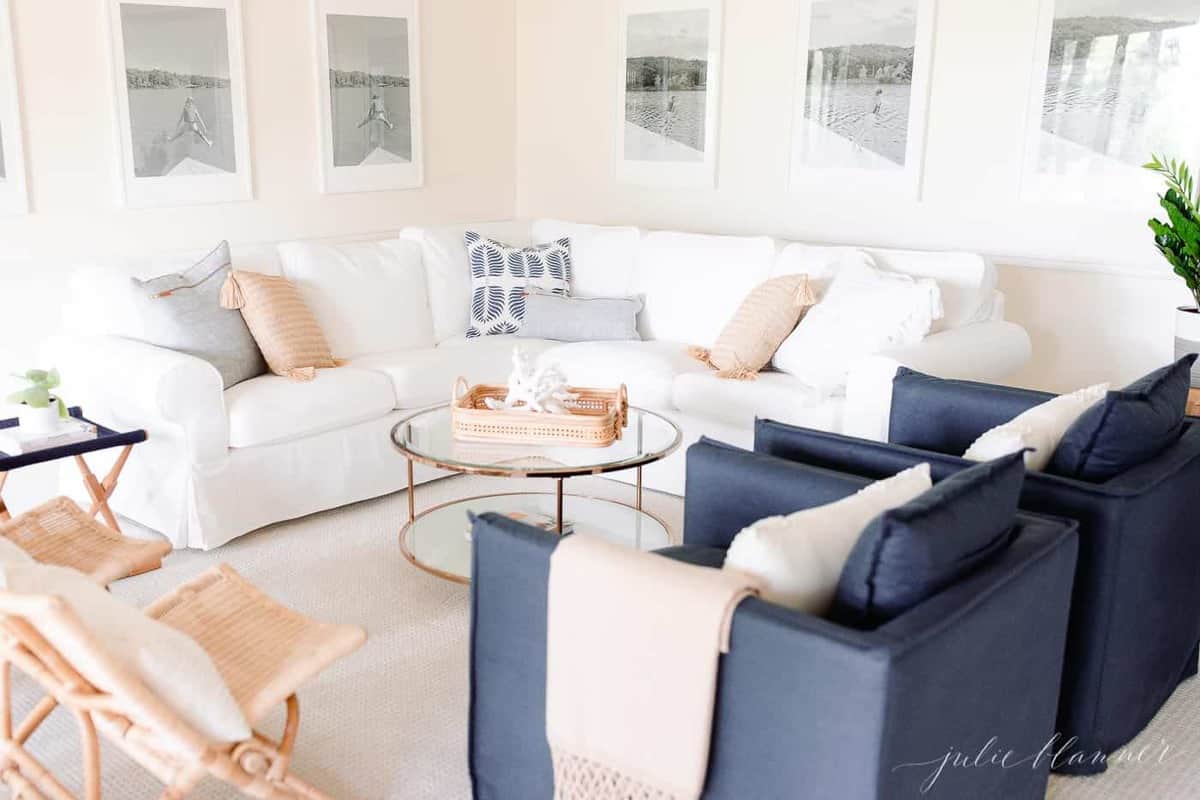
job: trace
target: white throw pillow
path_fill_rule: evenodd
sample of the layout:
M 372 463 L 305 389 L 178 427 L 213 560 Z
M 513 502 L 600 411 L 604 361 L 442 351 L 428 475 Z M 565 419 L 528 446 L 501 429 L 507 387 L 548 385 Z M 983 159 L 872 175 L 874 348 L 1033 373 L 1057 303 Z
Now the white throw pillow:
M 833 503 L 755 522 L 737 534 L 728 551 L 724 568 L 739 570 L 760 578 L 764 582 L 763 599 L 817 616 L 825 614 L 831 607 L 843 568 L 859 537 L 870 521 L 883 512 L 907 503 L 932 488 L 930 465 L 922 464 L 865 487 L 855 494 Z
M 878 266 L 891 272 L 909 275 L 916 278 L 932 278 L 938 282 L 945 315 L 932 326 L 932 332 L 938 332 L 992 319 L 997 283 L 996 269 L 989 259 L 978 254 L 966 252 L 883 250 L 870 249 L 870 253 Z
M 69 604 L 97 647 L 145 684 L 156 696 L 202 734 L 219 743 L 245 741 L 252 735 L 248 722 L 207 653 L 191 638 L 115 597 L 82 573 L 66 568 L 32 563 L 3 565 L 1 585 L 9 592 L 58 596 Z M 94 664 L 88 647 L 79 647 L 68 634 L 47 623 L 39 630 L 86 678 L 103 691 L 113 688 L 105 685 L 105 671 Z
M 632 292 L 642 296 L 645 306 L 638 322 L 643 338 L 712 348 L 727 322 L 732 318 L 747 295 L 767 278 L 775 258 L 775 243 L 768 237 L 715 236 L 655 231 L 642 238 Z
M 845 386 L 848 373 L 856 361 L 889 348 L 911 346 L 922 341 L 943 313 L 937 281 L 890 273 L 876 268 L 870 254 L 857 249 L 847 253 L 828 289 L 776 352 L 773 363 L 777 369 L 795 376 L 808 386 L 824 394 L 833 394 Z
M 1105 397 L 1109 389 L 1109 383 L 1102 383 L 1051 399 L 1030 409 L 1008 422 L 991 429 L 979 437 L 964 454 L 965 459 L 979 462 L 990 461 L 1026 448 L 1033 448 L 1024 456 L 1028 470 L 1040 471 L 1045 469 L 1066 432 L 1083 413 Z
M 434 347 L 435 341 L 420 247 L 411 241 L 392 240 L 385 242 L 367 242 L 336 245 L 299 241 L 280 244 L 278 248 L 284 276 L 298 286 L 305 301 L 316 317 L 334 356 L 347 359 L 378 353 Z
M 567 238 L 571 241 L 572 282 L 572 294 L 578 297 L 593 298 L 625 298 L 631 294 L 633 275 L 638 256 L 641 234 L 636 227 L 606 227 L 546 219 L 533 223 L 533 241 L 537 244 L 546 244 Z

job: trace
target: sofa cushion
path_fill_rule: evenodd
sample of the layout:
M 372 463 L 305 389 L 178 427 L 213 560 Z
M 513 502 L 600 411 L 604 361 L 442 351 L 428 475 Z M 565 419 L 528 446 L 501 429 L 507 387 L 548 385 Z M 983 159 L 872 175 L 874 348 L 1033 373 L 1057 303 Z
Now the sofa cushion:
M 421 247 L 423 264 L 425 268 L 436 342 L 440 342 L 448 338 L 460 336 L 466 331 L 469 323 L 471 294 L 468 256 L 464 237 L 468 230 L 475 231 L 486 237 L 509 243 L 516 246 L 524 246 L 531 243 L 529 224 L 520 222 L 492 222 L 448 226 L 404 228 L 399 234 L 399 238 L 417 243 Z
M 567 297 L 531 291 L 525 299 L 526 312 L 522 327 L 517 333 L 518 338 L 547 339 L 564 342 L 601 341 L 639 341 L 637 317 L 642 307 L 642 299 L 635 297 Z
M 470 323 L 466 333 L 468 338 L 516 333 L 523 325 L 527 293 L 538 291 L 561 296 L 570 295 L 571 263 L 570 240 L 564 239 L 545 245 L 518 247 L 484 237 L 472 230 L 465 234 L 471 274 L 471 308 Z
M 643 338 L 683 342 L 711 349 L 723 327 L 751 291 L 766 279 L 775 257 L 775 243 L 768 237 L 726 237 L 655 231 L 643 237 L 634 278 L 633 292 L 643 295 L 645 305 L 640 321 Z
M 299 288 L 285 277 L 271 276 L 250 272 L 233 271 L 228 274 L 220 293 L 220 302 L 223 308 L 239 309 L 271 372 L 300 381 L 311 380 L 317 369 L 335 368 L 340 364 L 333 355 L 327 339 L 315 315 L 305 301 Z
M 816 302 L 807 277 L 803 273 L 772 278 L 755 288 L 742 303 L 732 319 L 727 323 L 712 348 L 694 348 L 691 353 L 700 360 L 718 371 L 718 377 L 742 380 L 750 380 L 768 364 L 782 342 L 792 333 L 803 314 Z
M 420 246 L 410 241 L 392 240 L 387 242 L 363 242 L 337 245 L 299 241 L 280 244 L 278 248 L 284 275 L 299 287 L 306 302 L 316 316 L 335 356 L 347 359 L 366 354 L 412 348 L 426 348 L 434 346 L 434 333 Z
M 1028 469 L 1038 471 L 1046 468 L 1064 436 L 1076 421 L 1105 397 L 1110 384 L 1102 383 L 1055 397 L 1024 412 L 1004 424 L 991 428 L 976 439 L 963 455 L 964 459 L 971 461 L 990 461 L 1018 451 L 1025 451 L 1025 462 Z
M 668 410 L 672 408 L 674 382 L 677 376 L 689 373 L 707 373 L 707 368 L 690 357 L 684 344 L 665 341 L 581 342 L 555 346 L 541 355 L 541 363 L 557 363 L 571 385 L 583 387 L 614 388 L 624 383 L 628 390 L 630 404 L 656 410 Z
M 1056 474 L 1094 482 L 1105 481 L 1152 458 L 1179 438 L 1183 425 L 1190 386 L 1190 372 L 1197 356 L 1191 353 L 1173 364 L 1152 372 L 1122 390 L 1111 392 L 1077 419 L 1063 437 L 1051 460 L 1049 470 Z
M 845 403 L 843 397 L 827 397 L 807 387 L 795 377 L 779 372 L 761 372 L 755 381 L 733 381 L 721 379 L 711 372 L 681 374 L 675 379 L 672 394 L 672 406 L 685 414 L 705 420 L 711 420 L 748 430 L 759 416 L 822 430 L 839 430 Z
M 1009 544 L 1025 476 L 1023 454 L 1019 452 L 958 472 L 911 501 L 880 514 L 863 531 L 844 566 L 838 584 L 832 619 L 851 627 L 874 628 L 904 613 L 986 563 Z
M 436 348 L 372 355 L 353 360 L 351 366 L 377 372 L 387 377 L 392 383 L 396 409 L 414 409 L 449 402 L 456 379 L 461 376 L 473 384 L 483 383 L 504 384 L 512 368 L 511 354 L 515 345 L 535 356 L 557 343 L 531 339 L 520 339 L 510 336 L 471 338 L 460 337 L 446 341 Z
M 229 420 L 229 443 L 232 448 L 252 447 L 284 442 L 343 428 L 380 417 L 390 412 L 395 404 L 394 394 L 388 377 L 377 372 L 348 366 L 335 369 L 318 371 L 314 379 L 306 382 L 296 382 L 280 376 L 266 375 L 238 384 L 225 392 L 225 403 Z
M 572 265 L 572 293 L 584 297 L 626 297 L 632 292 L 632 284 L 642 233 L 635 227 L 606 227 L 545 219 L 534 222 L 532 230 L 533 241 L 540 244 L 568 238 L 571 243 Z

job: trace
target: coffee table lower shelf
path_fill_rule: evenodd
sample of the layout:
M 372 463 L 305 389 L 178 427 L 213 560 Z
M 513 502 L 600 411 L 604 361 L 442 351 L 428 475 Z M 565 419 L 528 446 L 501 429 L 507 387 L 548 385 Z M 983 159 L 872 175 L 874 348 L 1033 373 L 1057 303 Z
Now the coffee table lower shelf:
M 484 495 L 446 503 L 417 514 L 400 531 L 400 547 L 406 559 L 419 568 L 441 578 L 463 584 L 470 583 L 471 559 L 468 513 L 537 513 L 555 519 L 559 498 L 555 492 L 541 493 L 508 493 Z M 563 494 L 563 519 L 574 525 L 574 534 L 594 535 L 644 551 L 671 546 L 670 532 L 664 522 L 648 512 L 618 501 L 578 495 Z

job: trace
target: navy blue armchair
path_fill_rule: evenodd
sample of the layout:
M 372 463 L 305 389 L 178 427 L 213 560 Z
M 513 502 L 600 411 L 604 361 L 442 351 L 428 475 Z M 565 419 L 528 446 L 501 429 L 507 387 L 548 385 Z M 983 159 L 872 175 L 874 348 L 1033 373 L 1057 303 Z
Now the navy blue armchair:
M 1188 420 L 1178 441 L 1150 460 L 1100 484 L 1038 472 L 1028 473 L 1021 501 L 1023 510 L 1072 518 L 1079 522 L 1079 553 L 1057 727 L 1064 743 L 1076 740 L 1055 766 L 1058 772 L 1080 774 L 1100 773 L 1107 767 L 1103 754 L 1112 754 L 1144 728 L 1182 680 L 1195 674 L 1200 636 L 1200 527 L 1195 520 L 1200 482 L 1200 421 Z M 942 381 L 901 373 L 894 383 L 888 444 L 758 421 L 755 449 L 775 456 L 868 477 L 882 477 L 921 462 L 930 462 L 936 480 L 973 465 L 959 456 L 981 434 L 1054 396 L 1038 392 L 962 381 Z
M 720 662 L 711 756 L 704 797 L 709 800 L 824 798 L 1043 798 L 1046 786 L 1076 544 L 1075 523 L 1023 515 L 1016 520 L 1012 545 L 974 574 L 872 632 L 855 630 L 755 599 L 745 600 L 734 613 L 731 651 Z M 556 536 L 489 514 L 475 522 L 471 646 L 470 769 L 476 799 L 485 800 L 536 800 L 553 797 L 552 761 L 544 732 L 547 582 Z M 689 449 L 684 544 L 663 554 L 717 567 L 736 532 L 759 518 L 828 503 L 858 491 L 867 480 L 704 442 Z

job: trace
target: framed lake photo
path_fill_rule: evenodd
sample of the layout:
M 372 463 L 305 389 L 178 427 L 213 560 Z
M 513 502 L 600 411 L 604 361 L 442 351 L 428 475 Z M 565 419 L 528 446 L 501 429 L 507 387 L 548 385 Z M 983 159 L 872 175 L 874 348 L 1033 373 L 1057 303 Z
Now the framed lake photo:
M 24 160 L 22 132 L 9 4 L 8 0 L 0 0 L 0 215 L 20 215 L 28 212 L 28 200 Z
M 802 0 L 800 39 L 790 185 L 797 190 L 846 180 L 850 171 L 856 183 L 918 197 L 923 162 L 935 15 L 935 0 Z
M 715 187 L 716 177 L 721 43 L 723 8 L 721 0 L 626 0 L 621 8 L 617 144 L 618 180 L 645 185 Z
M 1030 93 L 1029 126 L 1021 191 L 1023 201 L 1052 204 L 1103 204 L 1116 207 L 1152 202 L 1161 181 L 1141 167 L 1153 153 L 1193 162 L 1200 157 L 1200 109 L 1195 100 L 1200 79 L 1200 0 L 1043 0 L 1033 82 Z
M 322 192 L 335 193 L 418 188 L 423 182 L 418 0 L 313 0 L 321 151 L 319 177 Z
M 252 190 L 242 43 L 240 0 L 109 0 L 123 201 L 131 207 L 174 206 L 251 200 Z

